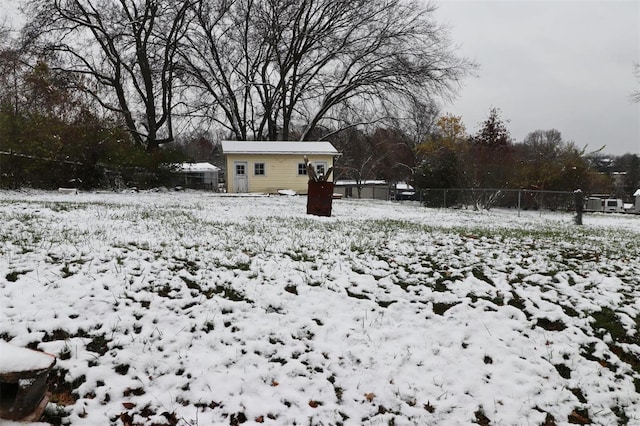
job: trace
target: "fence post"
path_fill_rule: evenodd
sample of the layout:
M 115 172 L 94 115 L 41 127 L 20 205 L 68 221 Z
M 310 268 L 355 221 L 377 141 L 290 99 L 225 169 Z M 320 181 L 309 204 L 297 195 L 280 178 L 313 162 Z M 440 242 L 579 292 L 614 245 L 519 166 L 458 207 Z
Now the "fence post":
M 521 205 L 521 194 L 522 190 L 520 188 L 518 191 L 518 217 L 520 217 Z
M 583 192 L 579 189 L 578 189 L 574 191 L 574 198 L 576 213 L 575 223 L 578 225 L 583 225 L 582 218 L 584 201 L 584 197 Z

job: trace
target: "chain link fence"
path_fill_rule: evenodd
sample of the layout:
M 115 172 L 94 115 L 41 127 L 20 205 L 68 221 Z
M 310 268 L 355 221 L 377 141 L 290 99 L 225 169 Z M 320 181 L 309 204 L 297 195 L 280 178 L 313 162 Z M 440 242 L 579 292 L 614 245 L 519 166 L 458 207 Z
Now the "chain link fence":
M 422 204 L 428 207 L 457 208 L 490 209 L 494 207 L 507 208 L 515 208 L 522 210 L 575 211 L 575 193 L 571 191 L 554 191 L 519 189 L 480 189 L 458 188 L 434 188 L 420 190 L 417 194 Z

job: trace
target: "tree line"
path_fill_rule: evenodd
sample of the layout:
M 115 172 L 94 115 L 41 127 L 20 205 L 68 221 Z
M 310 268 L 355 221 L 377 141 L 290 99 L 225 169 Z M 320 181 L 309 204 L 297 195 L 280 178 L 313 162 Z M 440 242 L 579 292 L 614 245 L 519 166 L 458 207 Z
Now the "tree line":
M 413 106 L 454 95 L 459 83 L 476 65 L 456 55 L 445 28 L 435 22 L 433 4 L 411 0 L 33 0 L 23 9 L 27 21 L 19 37 L 9 37 L 7 31 L 0 31 L 1 76 L 0 81 L 1 138 L 4 164 L 21 158 L 40 157 L 71 167 L 73 162 L 85 165 L 123 161 L 127 164 L 156 163 L 167 160 L 175 141 L 214 131 L 220 138 L 244 140 L 310 140 L 327 130 L 338 131 L 351 123 L 381 122 L 404 113 Z
M 557 129 L 531 131 L 522 141 L 513 141 L 499 109 L 493 107 L 475 134 L 468 134 L 461 116 L 434 113 L 427 133 L 417 141 L 409 133 L 393 129 L 376 128 L 368 133 L 356 130 L 339 135 L 334 142 L 345 154 L 339 161 L 338 175 L 356 181 L 360 187 L 365 180 L 379 178 L 390 182 L 407 181 L 419 190 L 432 189 L 526 189 L 534 191 L 573 191 L 580 188 L 584 193 L 614 196 L 630 201 L 632 195 L 640 186 L 640 159 L 636 153 L 619 156 L 607 156 L 599 150 L 591 152 L 564 138 Z M 429 202 L 438 206 L 443 205 L 440 198 L 432 197 Z M 455 193 L 451 193 L 449 202 L 455 203 Z M 618 173 L 620 180 L 613 179 Z
M 168 171 L 160 166 L 186 160 L 221 161 L 216 141 L 223 139 L 252 140 L 331 140 L 343 154 L 338 163 L 340 177 L 358 180 L 377 178 L 391 182 L 408 181 L 419 187 L 535 187 L 543 189 L 582 189 L 605 192 L 609 181 L 595 171 L 599 162 L 555 131 L 535 131 L 519 144 L 512 141 L 497 110 L 493 110 L 477 135 L 467 135 L 460 117 L 440 114 L 440 103 L 455 96 L 459 83 L 478 66 L 457 55 L 446 30 L 434 20 L 434 4 L 409 0 L 33 0 L 25 6 L 26 25 L 16 38 L 0 22 L 0 186 L 61 186 L 73 179 L 88 188 L 109 184 L 112 175 L 132 185 L 157 185 Z

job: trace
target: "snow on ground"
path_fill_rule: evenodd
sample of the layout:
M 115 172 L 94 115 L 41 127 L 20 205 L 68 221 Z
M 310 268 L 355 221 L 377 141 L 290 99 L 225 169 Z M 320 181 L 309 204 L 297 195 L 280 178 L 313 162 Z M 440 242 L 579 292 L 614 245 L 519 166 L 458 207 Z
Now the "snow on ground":
M 120 424 L 212 425 L 216 424 L 343 425 L 441 425 L 446 424 L 545 425 L 591 421 L 595 424 L 640 424 L 640 298 L 640 216 L 586 214 L 583 227 L 574 226 L 571 214 L 507 210 L 485 211 L 426 209 L 415 204 L 359 200 L 335 200 L 332 218 L 305 215 L 306 197 L 233 197 L 199 192 L 62 194 L 45 192 L 0 192 L 0 337 L 14 345 L 34 347 L 58 356 L 50 388 L 55 392 L 47 411 L 49 421 L 75 425 Z

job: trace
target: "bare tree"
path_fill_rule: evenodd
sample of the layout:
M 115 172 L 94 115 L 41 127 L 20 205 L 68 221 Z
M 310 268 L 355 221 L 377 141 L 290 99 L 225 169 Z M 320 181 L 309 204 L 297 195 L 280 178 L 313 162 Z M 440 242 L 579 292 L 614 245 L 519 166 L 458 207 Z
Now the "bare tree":
M 21 57 L 19 49 L 15 45 L 15 41 L 11 39 L 9 29 L 0 22 L 0 105 L 4 108 L 8 108 L 16 115 L 19 107 L 20 89 L 20 75 L 24 73 L 25 65 L 23 58 Z
M 173 140 L 172 114 L 176 106 L 174 91 L 178 69 L 176 59 L 178 43 L 184 33 L 187 22 L 187 11 L 191 1 L 151 0 L 35 0 L 30 5 L 31 20 L 27 28 L 27 33 L 38 34 L 45 50 L 57 53 L 64 70 L 84 77 L 84 88 L 103 107 L 120 115 L 135 143 L 153 152 L 162 144 Z
M 357 192 L 357 197 L 361 198 L 361 192 L 366 180 L 377 178 L 377 170 L 383 159 L 378 151 L 372 138 L 368 135 L 355 127 L 351 127 L 337 134 L 331 138 L 332 142 L 342 154 L 334 173 L 335 180 L 342 179 L 349 179 L 355 181 Z
M 638 89 L 631 94 L 631 101 L 635 103 L 640 103 L 640 89 Z M 640 64 L 636 63 L 635 65 L 634 63 L 634 73 L 639 84 L 640 82 Z
M 553 129 L 549 130 L 538 130 L 528 133 L 522 144 L 518 145 L 521 167 L 519 173 L 521 177 L 519 183 L 522 187 L 535 189 L 548 190 L 559 189 L 553 186 L 558 183 L 557 178 L 560 174 L 562 166 L 560 160 L 561 153 L 565 144 L 559 131 Z
M 307 140 L 321 122 L 337 118 L 335 114 L 347 104 L 363 109 L 375 109 L 385 102 L 400 98 L 417 97 L 449 96 L 454 93 L 458 82 L 475 65 L 455 55 L 444 30 L 434 22 L 434 5 L 408 0 L 246 0 L 226 1 L 204 0 L 195 7 L 197 19 L 188 36 L 190 50 L 183 52 L 189 64 L 189 73 L 202 95 L 196 99 L 210 99 L 209 105 L 198 105 L 202 110 L 213 105 L 218 111 L 208 113 L 238 139 L 289 139 L 294 133 Z
M 186 66 L 186 74 L 189 86 L 196 90 L 190 102 L 192 115 L 212 120 L 239 140 L 260 139 L 265 130 L 270 115 L 260 109 L 275 103 L 271 87 L 259 85 L 259 70 L 265 66 L 269 52 L 255 21 L 257 7 L 253 1 L 228 1 L 205 0 L 194 5 L 195 18 L 186 38 L 181 53 Z M 269 122 L 269 128 L 276 126 Z M 259 94 L 262 99 L 256 99 Z

